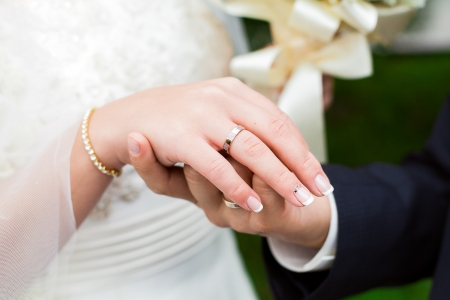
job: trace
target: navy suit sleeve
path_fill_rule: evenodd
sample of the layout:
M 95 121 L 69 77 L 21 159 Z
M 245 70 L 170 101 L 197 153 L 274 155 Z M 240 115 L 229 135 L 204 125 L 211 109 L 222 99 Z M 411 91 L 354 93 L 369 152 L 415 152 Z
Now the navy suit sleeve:
M 335 299 L 362 292 L 375 287 L 400 285 L 433 275 L 439 255 L 449 208 L 450 192 L 450 98 L 444 104 L 432 133 L 423 151 L 411 155 L 400 165 L 377 163 L 354 169 L 336 165 L 326 165 L 324 168 L 335 188 L 335 196 L 339 218 L 338 225 L 338 241 L 335 261 L 331 270 L 325 272 L 297 273 L 286 270 L 276 262 L 266 244 L 263 248 L 267 272 L 276 299 Z

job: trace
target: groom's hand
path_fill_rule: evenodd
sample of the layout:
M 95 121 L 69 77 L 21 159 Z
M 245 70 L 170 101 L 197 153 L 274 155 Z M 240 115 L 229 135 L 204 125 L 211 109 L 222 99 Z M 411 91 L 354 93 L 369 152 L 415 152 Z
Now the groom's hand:
M 237 231 L 250 234 L 255 234 L 277 238 L 286 242 L 318 248 L 322 246 L 328 233 L 331 215 L 329 204 L 326 198 L 317 198 L 309 207 L 296 207 L 290 204 L 261 179 L 255 175 L 246 167 L 242 165 L 229 156 L 227 158 L 240 177 L 255 190 L 261 198 L 263 204 L 266 208 L 258 214 L 241 209 L 233 209 L 226 206 L 223 201 L 224 194 L 219 190 L 204 177 L 190 166 L 167 168 L 158 162 L 147 139 L 143 135 L 133 132 L 130 136 L 140 145 L 140 155 L 130 155 L 131 163 L 150 189 L 157 193 L 188 200 L 199 206 L 203 210 L 210 221 L 220 227 L 231 227 Z
M 250 170 L 228 156 L 229 161 L 238 173 L 260 196 L 265 209 L 257 214 L 241 209 L 228 208 L 223 201 L 223 194 L 204 177 L 190 166 L 185 166 L 184 171 L 188 185 L 197 205 L 202 208 L 210 221 L 220 227 L 231 227 L 237 231 L 245 233 L 277 238 L 288 243 L 298 244 L 304 246 L 321 248 L 326 239 L 330 224 L 331 212 L 328 200 L 324 197 L 316 199 L 309 207 L 295 207 L 285 200 L 268 185 L 258 177 L 250 172 Z

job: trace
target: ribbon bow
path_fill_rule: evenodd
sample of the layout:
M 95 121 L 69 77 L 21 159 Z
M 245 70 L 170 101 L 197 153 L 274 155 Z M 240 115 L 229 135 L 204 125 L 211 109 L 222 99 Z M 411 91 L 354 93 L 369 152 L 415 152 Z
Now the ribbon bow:
M 235 57 L 231 63 L 231 73 L 264 94 L 264 89 L 285 87 L 278 99 L 278 105 L 294 122 L 301 131 L 313 154 L 322 162 L 326 161 L 325 133 L 322 103 L 322 73 L 337 77 L 348 79 L 363 78 L 372 75 L 372 59 L 367 34 L 376 32 L 378 25 L 382 30 L 376 36 L 379 41 L 386 41 L 394 36 L 391 31 L 399 32 L 406 24 L 410 16 L 404 16 L 402 21 L 392 22 L 390 14 L 379 10 L 371 4 L 361 0 L 224 0 L 212 0 L 229 13 L 238 16 L 260 19 L 270 22 L 274 46 Z M 389 20 L 390 30 L 386 30 L 385 20 Z M 403 11 L 410 12 L 409 8 Z

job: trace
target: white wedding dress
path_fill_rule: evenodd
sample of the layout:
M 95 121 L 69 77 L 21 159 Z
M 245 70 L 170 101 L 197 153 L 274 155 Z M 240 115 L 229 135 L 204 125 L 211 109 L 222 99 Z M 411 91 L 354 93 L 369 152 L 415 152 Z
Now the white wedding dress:
M 0 249 L 0 299 L 159 299 L 238 299 L 251 300 L 256 298 L 244 269 L 231 231 L 217 228 L 209 223 L 201 210 L 186 201 L 157 195 L 148 190 L 132 168 L 126 168 L 122 177 L 115 179 L 95 209 L 75 234 L 68 185 L 68 159 L 76 128 L 85 110 L 152 87 L 185 83 L 226 76 L 232 52 L 231 42 L 224 27 L 215 18 L 202 1 L 193 0 L 2 0 L 0 6 L 0 237 L 16 235 L 10 250 Z M 24 290 L 24 285 L 48 262 L 53 261 L 52 265 Z M 57 250 L 72 234 L 74 236 L 62 251 Z M 31 257 L 33 261 L 28 267 L 18 263 Z M 40 149 L 43 141 L 52 147 Z M 22 187 L 11 190 L 20 180 Z M 30 185 L 47 187 L 40 190 Z M 28 222 L 20 223 L 21 217 Z

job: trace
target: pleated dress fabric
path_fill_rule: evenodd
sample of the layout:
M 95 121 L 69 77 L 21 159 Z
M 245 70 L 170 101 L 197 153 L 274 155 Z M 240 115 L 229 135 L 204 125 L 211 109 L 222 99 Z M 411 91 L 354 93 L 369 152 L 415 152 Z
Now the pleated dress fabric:
M 72 123 L 66 122 L 68 127 L 77 126 L 86 110 L 152 87 L 179 84 L 227 76 L 229 62 L 233 52 L 230 38 L 225 28 L 202 1 L 164 0 L 6 0 L 0 2 L 0 100 L 32 113 L 33 118 L 21 120 L 25 136 L 16 139 L 0 157 L 0 177 L 12 174 L 19 168 L 27 174 L 27 162 L 40 160 L 25 141 L 30 137 L 39 137 L 41 127 L 59 120 L 63 123 L 69 114 Z M 191 203 L 155 194 L 148 189 L 132 168 L 128 166 L 120 178 L 114 180 L 95 209 L 60 253 L 49 271 L 36 280 L 29 289 L 21 294 L 20 299 L 215 299 L 256 299 L 255 295 L 237 249 L 231 230 L 217 228 L 208 221 L 203 212 Z M 39 247 L 45 250 L 45 244 L 52 244 L 52 250 L 58 247 L 58 229 L 51 239 L 47 232 L 39 232 L 40 224 L 35 221 L 33 234 Z M 64 219 L 57 207 L 39 222 L 52 219 L 54 224 L 73 226 L 73 218 Z M 66 179 L 60 187 L 54 180 L 55 194 L 71 195 Z M 56 164 L 55 178 L 69 175 L 68 165 Z M 75 139 L 75 130 L 69 130 L 63 138 L 68 144 Z M 59 147 L 57 143 L 50 151 L 66 151 L 71 147 Z M 68 216 L 71 201 L 60 207 Z M 46 252 L 38 252 L 35 258 L 37 262 L 46 256 Z M 36 206 L 44 199 L 35 198 L 31 200 Z M 66 158 L 70 156 L 68 152 L 59 154 Z M 15 263 L 14 258 L 6 262 L 10 265 Z

